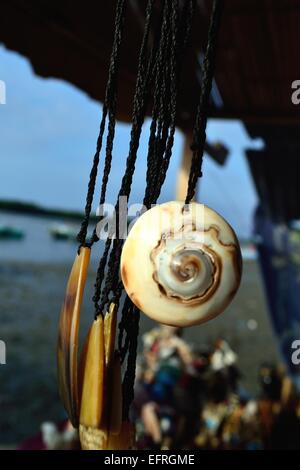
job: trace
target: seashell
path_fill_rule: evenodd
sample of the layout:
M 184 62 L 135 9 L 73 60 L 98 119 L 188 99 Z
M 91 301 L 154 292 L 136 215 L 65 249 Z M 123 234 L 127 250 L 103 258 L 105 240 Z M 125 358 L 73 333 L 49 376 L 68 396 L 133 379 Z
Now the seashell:
M 60 316 L 57 352 L 59 392 L 63 403 L 71 422 L 74 427 L 78 427 L 78 397 L 77 364 L 78 342 L 78 335 L 81 305 L 82 305 L 83 293 L 86 281 L 90 256 L 90 248 L 82 247 L 74 262 L 69 278 L 66 290 L 65 297 Z
M 80 424 L 88 428 L 101 428 L 104 406 L 105 367 L 104 338 L 104 320 L 100 314 L 93 323 L 88 336 L 88 342 L 85 355 L 84 366 L 80 412 Z
M 232 300 L 240 284 L 242 265 L 239 243 L 233 229 L 221 216 L 207 206 L 194 202 L 186 206 L 183 202 L 173 201 L 152 208 L 143 214 L 134 225 L 123 247 L 121 259 L 121 274 L 123 283 L 129 297 L 140 310 L 153 319 L 164 324 L 182 327 L 203 323 L 220 314 Z

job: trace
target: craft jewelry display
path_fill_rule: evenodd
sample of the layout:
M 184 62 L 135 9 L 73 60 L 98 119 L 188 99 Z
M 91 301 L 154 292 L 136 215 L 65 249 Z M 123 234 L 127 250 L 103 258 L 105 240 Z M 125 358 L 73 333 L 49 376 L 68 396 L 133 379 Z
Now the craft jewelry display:
M 145 187 L 142 201 L 146 211 L 134 224 L 125 243 L 119 232 L 118 225 L 105 242 L 98 265 L 91 311 L 94 318 L 79 357 L 78 335 L 81 309 L 92 246 L 99 241 L 95 226 L 91 238 L 87 237 L 91 212 L 97 185 L 100 157 L 103 152 L 102 176 L 97 203 L 101 205 L 105 203 L 114 151 L 113 147 L 118 103 L 118 77 L 123 42 L 126 31 L 127 0 L 117 0 L 113 42 L 99 134 L 89 180 L 84 217 L 78 236 L 79 247 L 69 279 L 60 318 L 58 344 L 58 372 L 60 396 L 73 426 L 79 429 L 80 440 L 83 449 L 134 449 L 135 426 L 130 421 L 130 406 L 133 398 L 140 311 L 161 323 L 179 326 L 190 326 L 207 321 L 224 311 L 238 289 L 241 276 L 241 255 L 237 238 L 229 224 L 216 212 L 204 205 L 194 202 L 197 182 L 202 173 L 202 164 L 208 108 L 213 76 L 218 33 L 223 1 L 213 0 L 207 43 L 201 70 L 201 83 L 192 132 L 190 173 L 185 201 L 173 201 L 151 207 L 157 202 L 169 168 L 174 140 L 180 84 L 184 77 L 184 58 L 187 48 L 192 47 L 191 35 L 199 26 L 196 21 L 197 2 L 193 0 L 147 0 L 144 16 L 144 28 L 139 50 L 135 89 L 133 98 L 130 140 L 127 155 L 118 155 L 119 160 L 125 157 L 125 171 L 121 181 L 115 208 L 117 223 L 120 216 L 119 196 L 130 196 L 142 128 L 146 115 L 151 116 L 146 162 Z

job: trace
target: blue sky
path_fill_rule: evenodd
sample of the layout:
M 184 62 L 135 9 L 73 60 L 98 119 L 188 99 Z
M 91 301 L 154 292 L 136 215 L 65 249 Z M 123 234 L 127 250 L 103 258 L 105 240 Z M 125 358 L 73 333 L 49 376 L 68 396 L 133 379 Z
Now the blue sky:
M 101 105 L 76 88 L 63 81 L 51 79 L 45 79 L 35 76 L 28 61 L 19 55 L 0 46 L 0 79 L 6 83 L 6 105 L 0 105 L 0 198 L 24 200 L 52 207 L 74 209 L 83 209 L 90 167 L 95 147 L 101 113 Z M 199 201 L 207 204 L 219 212 L 230 222 L 240 235 L 250 234 L 252 213 L 257 201 L 255 191 L 244 156 L 244 148 L 260 148 L 263 143 L 259 140 L 255 141 L 250 139 L 239 121 L 209 120 L 207 134 L 209 141 L 222 141 L 231 151 L 225 166 L 221 167 L 208 157 L 205 158 L 198 196 Z M 121 123 L 117 125 L 114 153 L 114 158 L 108 193 L 108 202 L 114 202 L 119 186 L 128 149 L 130 126 Z M 140 202 L 144 191 L 145 160 L 149 122 L 147 122 L 142 136 L 132 194 L 131 202 Z M 183 136 L 178 132 L 175 141 L 172 161 L 161 197 L 164 201 L 174 199 L 176 174 L 180 161 L 183 143 Z

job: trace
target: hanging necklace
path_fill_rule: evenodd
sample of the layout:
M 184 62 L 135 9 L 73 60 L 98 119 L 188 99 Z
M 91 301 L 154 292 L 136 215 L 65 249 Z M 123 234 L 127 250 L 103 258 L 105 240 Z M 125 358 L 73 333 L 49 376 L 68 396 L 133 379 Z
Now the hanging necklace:
M 107 238 L 97 271 L 93 301 L 95 310 L 94 317 L 78 364 L 78 334 L 81 306 L 91 249 L 99 239 L 96 228 L 88 241 L 87 234 L 104 134 L 107 125 L 106 148 L 99 203 L 104 205 L 112 161 L 117 107 L 117 86 L 127 1 L 117 0 L 115 29 L 102 117 L 88 188 L 84 218 L 78 235 L 79 249 L 70 275 L 60 319 L 58 349 L 58 370 L 60 395 L 73 426 L 78 427 L 82 449 L 128 449 L 134 447 L 134 427 L 129 418 L 130 405 L 133 399 L 140 310 L 161 323 L 184 326 L 196 324 L 206 321 L 222 312 L 232 299 L 239 285 L 241 274 L 241 256 L 237 239 L 232 229 L 220 215 L 203 205 L 193 202 L 198 178 L 202 175 L 202 163 L 209 98 L 213 75 L 215 54 L 222 4 L 222 0 L 214 0 L 202 73 L 201 92 L 193 129 L 192 158 L 186 200 L 182 202 L 174 201 L 151 208 L 157 201 L 164 183 L 172 154 L 175 131 L 178 93 L 184 55 L 189 41 L 195 10 L 195 0 L 173 1 L 163 0 L 159 2 L 158 17 L 156 0 L 147 0 L 144 30 L 139 54 L 136 84 L 133 101 L 131 135 L 126 165 L 115 207 L 116 229 Z M 130 196 L 141 132 L 145 117 L 150 107 L 152 111 L 148 144 L 146 182 L 143 204 L 146 210 L 134 225 L 125 243 L 119 232 L 120 205 L 118 197 Z M 120 317 L 117 329 L 118 311 Z M 125 371 L 122 379 L 122 366 Z

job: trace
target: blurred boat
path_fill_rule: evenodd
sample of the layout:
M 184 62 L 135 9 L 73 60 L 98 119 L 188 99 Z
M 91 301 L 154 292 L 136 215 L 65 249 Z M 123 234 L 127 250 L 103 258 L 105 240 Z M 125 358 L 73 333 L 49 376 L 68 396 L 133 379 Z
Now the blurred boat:
M 241 243 L 241 251 L 243 260 L 248 261 L 252 261 L 257 259 L 257 251 L 255 245 L 252 243 L 245 243 L 247 244 Z
M 20 240 L 24 238 L 25 234 L 23 230 L 14 227 L 8 226 L 3 226 L 0 226 L 0 240 Z
M 77 242 L 78 226 L 73 225 L 64 223 L 57 223 L 50 226 L 49 230 L 50 236 L 56 240 L 72 241 Z M 104 241 L 108 235 L 110 229 L 112 229 L 114 234 L 116 222 L 114 218 L 109 216 L 108 214 L 104 214 L 105 223 L 98 234 Z M 125 221 L 119 222 L 119 230 L 123 237 L 126 237 L 128 233 L 137 219 L 137 217 L 129 216 L 127 218 L 127 226 Z M 92 237 L 94 231 L 90 230 L 87 234 L 88 239 Z
M 51 226 L 49 230 L 50 234 L 54 239 L 59 240 L 76 241 L 78 230 L 74 227 L 70 225 L 64 224 L 57 224 L 52 226 Z

